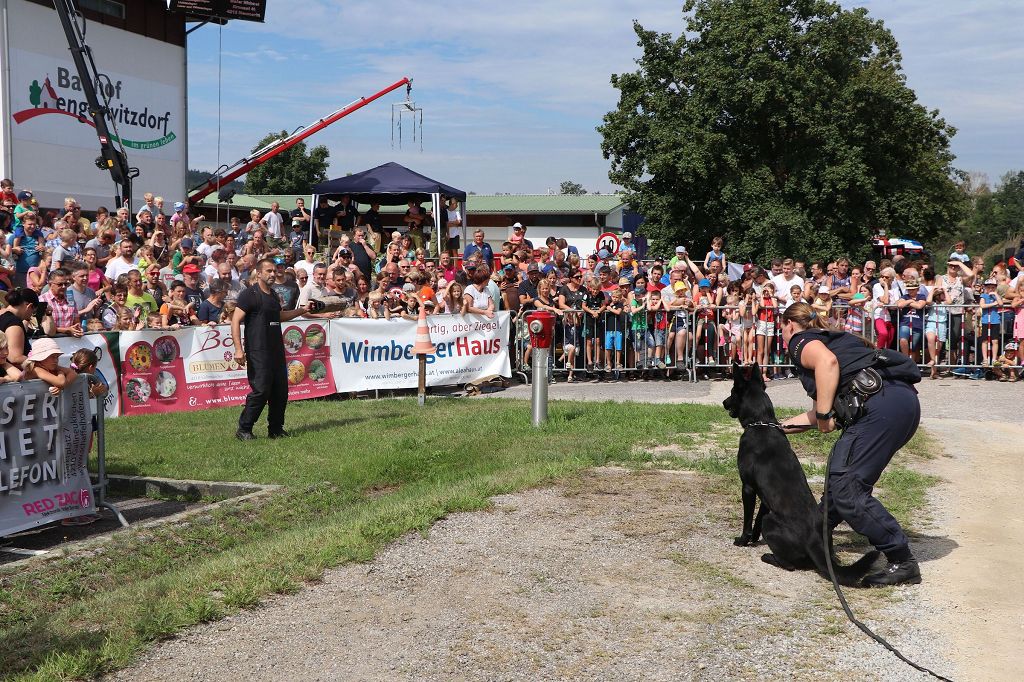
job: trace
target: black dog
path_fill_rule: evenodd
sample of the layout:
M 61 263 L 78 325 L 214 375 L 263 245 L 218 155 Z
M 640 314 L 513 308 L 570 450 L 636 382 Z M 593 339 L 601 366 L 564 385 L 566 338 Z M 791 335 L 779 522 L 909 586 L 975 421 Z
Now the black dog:
M 742 486 L 744 516 L 742 534 L 734 540 L 737 547 L 755 544 L 762 534 L 772 553 L 762 555 L 762 561 L 788 570 L 813 569 L 829 580 L 822 531 L 822 516 L 807 482 L 806 476 L 786 436 L 778 426 L 772 402 L 765 391 L 765 386 L 759 366 L 734 366 L 734 383 L 731 394 L 722 404 L 731 416 L 738 419 L 744 428 L 739 444 L 737 460 Z M 838 582 L 845 586 L 858 585 L 880 553 L 872 550 L 850 566 L 842 566 L 832 554 L 832 562 Z M 755 497 L 761 498 L 761 505 L 754 519 Z

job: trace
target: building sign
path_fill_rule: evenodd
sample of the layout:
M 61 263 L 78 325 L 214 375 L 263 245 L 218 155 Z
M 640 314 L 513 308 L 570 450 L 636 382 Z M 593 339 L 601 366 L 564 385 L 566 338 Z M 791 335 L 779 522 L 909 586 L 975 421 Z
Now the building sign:
M 71 60 L 63 61 L 23 50 L 10 50 L 15 72 L 23 75 L 24 82 L 20 91 L 13 83 L 11 103 L 16 136 L 21 139 L 48 142 L 65 139 L 72 143 L 79 140 L 90 142 L 89 147 L 99 151 L 86 97 L 77 72 Z M 176 142 L 181 124 L 180 118 L 168 109 L 168 102 L 180 97 L 179 93 L 143 80 L 116 73 L 102 73 L 96 85 L 97 92 L 107 94 L 112 119 L 120 135 L 120 142 L 130 150 L 161 150 L 157 155 L 180 155 Z
M 9 41 L 0 47 L 0 79 L 9 104 L 2 112 L 2 148 L 0 175 L 13 178 L 17 187 L 32 190 L 43 208 L 60 208 L 66 195 L 75 197 L 88 212 L 103 204 L 110 209 L 114 186 L 109 173 L 95 167 L 100 148 L 84 89 L 68 50 L 67 40 L 54 9 L 21 0 L 7 0 L 7 20 Z M 101 103 L 107 98 L 113 123 L 110 132 L 124 145 L 129 165 L 140 169 L 135 185 L 136 204 L 143 191 L 164 197 L 168 205 L 183 198 L 186 172 L 185 53 L 182 47 L 90 21 L 87 38 L 100 77 L 94 85 Z
M 229 20 L 242 20 L 264 22 L 266 7 L 266 0 L 171 0 L 169 10 L 178 11 L 197 17 L 205 17 Z

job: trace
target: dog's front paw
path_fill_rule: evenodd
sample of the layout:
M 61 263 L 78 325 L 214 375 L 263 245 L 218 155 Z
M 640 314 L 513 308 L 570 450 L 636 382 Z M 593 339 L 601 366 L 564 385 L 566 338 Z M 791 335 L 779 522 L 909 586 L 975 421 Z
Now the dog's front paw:
M 751 544 L 751 538 L 748 534 L 743 534 L 734 539 L 734 546 L 747 546 Z

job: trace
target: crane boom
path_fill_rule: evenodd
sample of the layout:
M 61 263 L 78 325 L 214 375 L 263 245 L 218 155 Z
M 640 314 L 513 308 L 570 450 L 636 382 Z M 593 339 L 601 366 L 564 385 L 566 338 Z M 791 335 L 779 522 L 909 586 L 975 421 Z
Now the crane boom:
M 241 159 L 231 166 L 218 170 L 214 176 L 190 192 L 188 199 L 190 204 L 194 205 L 223 185 L 231 182 L 249 171 L 290 148 L 301 141 L 379 98 L 405 85 L 408 93 L 411 89 L 412 79 L 406 77 L 367 97 L 363 97 L 308 126 L 304 126 L 290 135 L 274 140 L 248 157 Z
M 115 206 L 131 205 L 131 180 L 139 175 L 137 169 L 129 167 L 126 154 L 120 139 L 116 134 L 116 125 L 111 119 L 108 127 L 109 109 L 106 102 L 100 103 L 96 87 L 101 77 L 94 62 L 91 51 L 84 39 L 84 29 L 78 25 L 76 18 L 81 17 L 72 0 L 54 0 L 54 6 L 62 25 L 87 103 L 100 146 L 101 154 L 96 163 L 100 169 L 108 170 L 116 187 Z M 110 127 L 115 127 L 115 136 L 110 135 Z

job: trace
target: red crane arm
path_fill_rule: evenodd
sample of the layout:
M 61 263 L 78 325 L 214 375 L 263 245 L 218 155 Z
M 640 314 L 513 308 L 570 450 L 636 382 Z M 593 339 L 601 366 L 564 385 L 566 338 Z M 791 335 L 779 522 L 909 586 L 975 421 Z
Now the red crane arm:
M 194 205 L 223 185 L 227 184 L 308 137 L 370 103 L 404 85 L 411 89 L 412 79 L 404 78 L 369 96 L 362 98 L 304 128 L 286 137 L 275 140 L 256 152 L 250 157 L 245 157 L 226 169 L 227 173 L 221 176 L 220 172 L 188 195 L 189 204 Z

